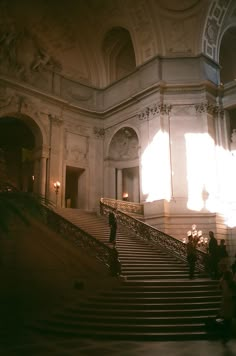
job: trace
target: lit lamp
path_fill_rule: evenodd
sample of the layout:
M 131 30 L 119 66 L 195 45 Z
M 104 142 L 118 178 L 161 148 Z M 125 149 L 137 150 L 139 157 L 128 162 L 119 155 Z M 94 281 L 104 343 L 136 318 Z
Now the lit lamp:
M 194 223 L 192 226 L 192 230 L 189 230 L 187 233 L 187 235 L 188 239 L 191 235 L 192 236 L 194 240 L 197 243 L 197 247 L 206 250 L 208 246 L 208 238 L 203 236 L 203 235 L 201 230 L 197 230 L 197 227 Z M 183 243 L 187 243 L 187 239 L 185 237 L 182 239 Z
M 59 181 L 55 181 L 57 182 L 54 182 L 54 188 L 56 195 L 56 207 L 57 205 L 57 199 L 60 186 L 60 182 Z
M 123 193 L 123 200 L 126 201 L 128 200 L 128 193 Z

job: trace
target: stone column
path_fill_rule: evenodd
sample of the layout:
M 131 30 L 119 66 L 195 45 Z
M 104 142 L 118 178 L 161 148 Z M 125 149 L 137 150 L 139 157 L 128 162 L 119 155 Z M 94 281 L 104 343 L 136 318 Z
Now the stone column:
M 63 136 L 63 121 L 60 117 L 49 115 L 49 128 L 50 132 L 49 149 L 48 173 L 48 178 L 47 187 L 48 194 L 47 198 L 56 204 L 56 199 L 57 201 L 57 206 L 61 208 L 62 193 L 63 189 L 62 184 L 65 184 L 62 181 L 63 176 L 62 172 L 63 152 L 63 143 L 64 145 Z M 59 181 L 61 184 L 60 190 L 59 188 L 57 199 L 56 196 L 53 183 Z
M 46 170 L 47 158 L 45 157 L 41 157 L 40 162 L 40 194 L 43 196 L 45 196 L 46 188 Z
M 137 174 L 135 174 L 133 178 L 133 201 L 135 202 L 139 202 L 140 199 L 139 194 L 139 178 Z
M 117 169 L 117 198 L 118 200 L 122 200 L 123 196 L 122 198 L 123 190 L 123 176 L 122 169 Z
M 38 158 L 36 158 L 34 162 L 34 175 L 33 188 L 33 192 L 38 194 L 39 193 L 40 193 L 39 189 L 40 177 L 40 163 Z

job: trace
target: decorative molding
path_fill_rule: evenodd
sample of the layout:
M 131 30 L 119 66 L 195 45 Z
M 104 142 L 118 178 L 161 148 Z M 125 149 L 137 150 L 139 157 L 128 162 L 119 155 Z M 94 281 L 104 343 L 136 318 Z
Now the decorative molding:
M 104 138 L 105 133 L 105 129 L 104 128 L 94 127 L 94 130 L 93 131 L 96 137 L 99 138 Z
M 220 35 L 222 25 L 226 14 L 231 2 L 231 0 L 213 0 L 211 6 L 210 5 L 207 21 L 205 26 L 205 30 L 203 44 L 203 53 L 204 53 L 211 58 L 215 60 L 217 60 L 217 45 L 218 39 Z
M 141 120 L 147 120 L 151 119 L 155 116 L 160 115 L 169 115 L 169 114 L 171 110 L 172 106 L 168 104 L 154 104 L 153 106 L 147 107 L 142 111 L 138 114 L 138 119 Z
M 0 95 L 0 108 L 6 107 L 10 105 L 13 99 L 13 95 L 11 96 L 6 95 L 4 94 L 5 95 Z
M 25 114 L 31 116 L 36 116 L 36 117 L 40 116 L 35 104 L 30 100 L 26 97 L 21 95 L 18 95 L 14 98 L 16 98 L 17 106 L 18 108 L 17 109 L 18 113 Z
M 216 116 L 218 114 L 222 119 L 224 116 L 224 110 L 221 106 L 217 105 L 211 104 L 208 102 L 202 102 L 204 103 L 195 104 L 195 106 L 196 112 L 200 114 L 205 113 L 210 114 L 214 116 Z
M 132 0 L 128 0 L 126 5 L 129 9 L 130 13 L 130 17 L 132 20 L 133 24 L 139 44 L 141 59 L 142 62 L 152 58 L 155 52 L 155 44 L 153 40 L 155 37 L 153 31 L 153 26 L 146 1 L 142 0 L 136 0 L 135 7 Z
M 55 115 L 49 114 L 48 115 L 49 121 L 53 124 L 58 126 L 62 125 L 63 121 L 62 118 L 59 117 Z

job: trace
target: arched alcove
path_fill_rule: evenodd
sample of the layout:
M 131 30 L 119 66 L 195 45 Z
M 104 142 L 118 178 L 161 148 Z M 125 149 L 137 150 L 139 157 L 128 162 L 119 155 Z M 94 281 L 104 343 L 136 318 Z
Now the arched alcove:
M 119 130 L 116 133 L 113 137 L 110 144 L 109 149 L 109 158 L 116 161 L 133 160 L 138 158 L 138 138 L 136 133 L 132 128 L 128 127 L 124 127 Z
M 138 202 L 140 201 L 139 176 L 139 154 L 138 150 L 139 144 L 138 137 L 136 133 L 132 128 L 128 127 L 123 127 L 116 132 L 111 141 L 109 148 L 109 158 L 112 164 L 114 170 L 113 175 L 115 179 L 115 198 L 121 200 L 121 199 L 129 201 Z
M 224 85 L 225 84 L 232 81 L 236 79 L 236 27 L 230 27 L 225 33 L 222 38 L 220 49 L 220 55 L 221 75 L 221 81 Z
M 106 33 L 103 43 L 102 47 L 107 75 L 107 84 L 114 82 L 131 73 L 136 67 L 135 53 L 131 37 L 129 31 L 123 28 L 119 27 L 115 27 Z
M 32 119 L 22 116 L 21 118 L 16 116 L 8 115 L 10 116 L 5 116 L 0 119 L 0 147 L 4 153 L 6 176 L 7 180 L 18 189 L 30 192 L 34 191 L 35 175 L 34 167 L 35 159 L 35 151 L 37 147 L 42 146 L 42 136 L 39 129 Z

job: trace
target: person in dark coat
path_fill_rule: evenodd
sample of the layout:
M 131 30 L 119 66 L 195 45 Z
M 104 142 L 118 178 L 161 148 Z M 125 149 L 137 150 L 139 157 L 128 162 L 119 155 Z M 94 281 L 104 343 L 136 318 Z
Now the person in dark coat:
M 192 279 L 194 278 L 195 269 L 196 259 L 197 261 L 196 248 L 196 244 L 192 235 L 191 234 L 188 238 L 187 249 L 187 260 L 189 268 L 189 278 Z
M 227 271 L 224 271 L 222 276 L 220 280 L 220 287 L 222 291 L 222 300 L 220 309 L 219 316 L 223 318 L 223 322 L 222 339 L 223 343 L 225 343 L 231 338 L 232 330 L 232 318 L 233 320 L 235 306 L 233 296 L 234 298 L 235 281 L 234 283 L 232 271 L 228 270 L 225 270 Z
M 111 275 L 114 276 L 119 276 L 121 273 L 121 264 L 119 258 L 118 252 L 114 245 L 113 247 L 110 254 L 110 267 Z
M 230 270 L 229 260 L 228 253 L 226 248 L 225 241 L 226 240 L 222 239 L 218 248 L 218 255 L 219 259 L 218 266 L 220 276 L 222 276 L 225 271 Z
M 115 244 L 116 242 L 117 223 L 115 215 L 113 212 L 110 212 L 109 215 L 109 219 L 110 233 L 109 242 Z
M 209 231 L 209 236 L 210 238 L 208 247 L 209 257 L 209 265 L 210 275 L 212 279 L 218 279 L 219 276 L 218 267 L 219 258 L 218 247 L 217 239 L 215 237 L 213 232 L 211 231 Z

